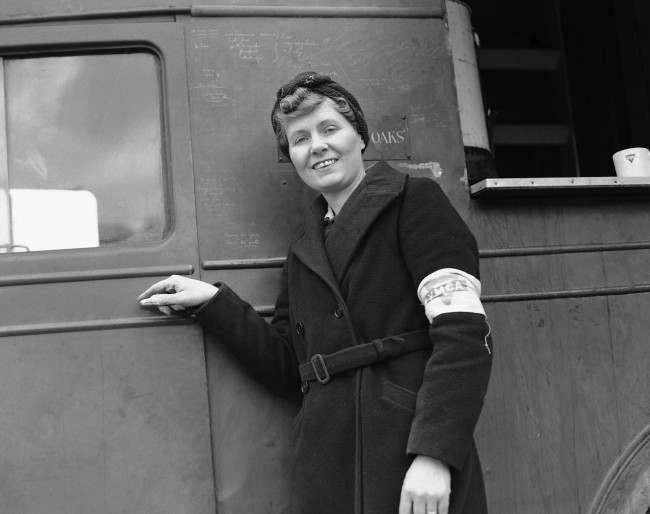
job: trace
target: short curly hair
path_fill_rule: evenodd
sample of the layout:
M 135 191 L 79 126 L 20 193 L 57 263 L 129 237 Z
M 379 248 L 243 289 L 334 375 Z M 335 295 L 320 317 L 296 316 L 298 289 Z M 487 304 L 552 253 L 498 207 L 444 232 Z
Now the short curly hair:
M 325 100 L 329 99 L 335 104 L 335 108 L 346 118 L 359 134 L 367 147 L 369 138 L 367 124 L 359 103 L 353 95 L 329 77 L 312 72 L 304 72 L 299 74 L 287 84 L 279 89 L 276 95 L 276 100 L 271 113 L 271 122 L 281 151 L 288 159 L 289 155 L 289 146 L 285 129 L 288 120 L 310 113 Z
M 280 102 L 279 107 L 274 113 L 277 120 L 277 125 L 279 129 L 276 135 L 280 147 L 284 154 L 288 156 L 289 150 L 289 145 L 286 133 L 286 125 L 288 121 L 310 113 L 328 99 L 332 101 L 337 111 L 343 115 L 346 119 L 355 129 L 359 134 L 359 125 L 352 109 L 346 99 L 342 97 L 330 98 L 318 93 L 315 93 L 305 88 L 298 88 L 294 93 L 284 98 Z

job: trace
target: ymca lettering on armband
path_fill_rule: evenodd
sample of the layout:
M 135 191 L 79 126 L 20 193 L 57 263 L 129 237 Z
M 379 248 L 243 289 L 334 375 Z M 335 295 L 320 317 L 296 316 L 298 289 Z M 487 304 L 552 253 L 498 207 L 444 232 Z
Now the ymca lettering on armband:
M 425 308 L 425 312 L 430 322 L 438 315 L 451 312 L 469 312 L 486 315 L 480 300 L 481 288 L 480 281 L 475 277 L 461 270 L 450 268 L 445 268 L 433 272 L 422 280 L 417 291 L 418 297 Z

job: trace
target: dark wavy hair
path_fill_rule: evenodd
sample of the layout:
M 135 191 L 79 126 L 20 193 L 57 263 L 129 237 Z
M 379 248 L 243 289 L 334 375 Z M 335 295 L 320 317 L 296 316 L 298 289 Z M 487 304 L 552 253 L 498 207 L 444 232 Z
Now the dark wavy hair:
M 366 146 L 369 140 L 367 125 L 359 103 L 353 95 L 329 77 L 312 72 L 303 72 L 279 89 L 276 95 L 276 100 L 271 113 L 271 121 L 280 149 L 285 156 L 289 158 L 289 145 L 287 140 L 285 128 L 288 120 L 310 113 L 324 101 L 328 98 L 335 104 L 335 108 L 345 117 L 360 135 Z

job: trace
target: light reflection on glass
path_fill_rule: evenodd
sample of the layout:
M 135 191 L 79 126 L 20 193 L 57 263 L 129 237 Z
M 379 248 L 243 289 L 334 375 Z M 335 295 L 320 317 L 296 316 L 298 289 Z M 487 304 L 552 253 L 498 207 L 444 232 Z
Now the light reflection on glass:
M 0 184 L 0 253 L 7 253 L 10 249 L 11 236 L 10 231 L 9 201 L 7 189 Z
M 73 198 L 78 200 L 79 215 L 90 218 L 90 195 L 96 203 L 98 245 L 162 240 L 166 229 L 165 200 L 162 167 L 160 93 L 156 58 L 150 53 L 129 53 L 6 59 L 5 63 L 9 186 L 12 192 L 22 190 L 49 190 L 53 193 L 47 197 L 60 202 Z M 43 222 L 52 208 L 51 202 L 38 201 L 39 194 L 20 194 L 23 202 L 20 214 L 13 208 L 12 218 L 12 225 L 36 227 L 40 219 L 44 231 L 47 224 Z M 61 215 L 60 244 L 16 240 L 12 242 L 35 249 L 73 248 L 89 246 L 81 235 L 82 226 Z M 31 228 L 29 237 L 39 239 Z M 74 195 L 75 190 L 87 195 Z M 79 233 L 65 235 L 66 231 Z
M 0 253 L 8 253 L 11 249 L 11 231 L 10 210 L 9 187 L 7 173 L 7 153 L 5 125 L 4 78 L 4 59 L 0 58 Z

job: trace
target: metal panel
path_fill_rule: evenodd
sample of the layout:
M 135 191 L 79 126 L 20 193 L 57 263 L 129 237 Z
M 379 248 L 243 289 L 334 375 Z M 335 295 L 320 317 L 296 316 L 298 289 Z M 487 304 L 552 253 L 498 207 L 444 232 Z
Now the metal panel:
M 99 49 L 107 51 L 146 47 L 160 58 L 160 75 L 166 187 L 172 230 L 162 243 L 0 255 L 0 358 L 0 447 L 3 453 L 0 505 L 1 512 L 58 513 L 176 513 L 207 514 L 215 511 L 208 396 L 202 332 L 184 319 L 169 320 L 158 313 L 140 308 L 135 299 L 151 283 L 171 271 L 189 274 L 198 269 L 198 258 L 190 148 L 184 39 L 181 27 L 170 24 L 117 24 L 0 28 L 0 53 L 38 55 Z
M 283 256 L 299 214 L 300 205 L 312 196 L 303 190 L 290 164 L 277 164 L 276 143 L 270 127 L 269 116 L 276 89 L 299 71 L 311 69 L 334 75 L 359 98 L 368 119 L 408 115 L 411 161 L 395 161 L 404 171 L 441 180 L 446 188 L 460 186 L 459 173 L 463 157 L 446 36 L 441 20 L 263 19 L 189 19 L 187 29 L 193 150 L 197 185 L 197 211 L 201 260 L 210 262 L 256 262 Z M 207 345 L 217 500 L 220 512 L 281 512 L 286 506 L 289 488 L 286 465 L 291 409 L 256 386 L 216 343 Z M 243 297 L 266 312 L 274 302 L 279 286 L 279 270 L 211 270 L 203 272 L 201 277 L 209 281 L 224 280 Z M 246 494 L 250 489 L 260 494 Z
M 593 195 L 548 195 L 538 198 L 515 197 L 501 198 L 497 201 L 481 202 L 466 200 L 469 211 L 466 215 L 481 247 L 487 249 L 506 249 L 512 247 L 532 247 L 595 244 L 620 244 L 650 241 L 650 212 L 647 208 L 646 193 L 642 195 L 629 195 L 617 194 L 616 198 L 605 195 L 601 199 Z
M 308 201 L 290 164 L 277 164 L 275 140 L 269 124 L 269 114 L 276 88 L 300 71 L 312 69 L 335 76 L 358 97 L 369 119 L 408 116 L 411 162 L 396 161 L 395 165 L 406 172 L 438 178 L 448 187 L 460 186 L 459 168 L 463 154 L 457 136 L 459 130 L 445 30 L 440 20 L 322 20 L 310 18 L 300 20 L 239 18 L 235 19 L 191 20 L 187 27 L 193 131 L 192 137 L 197 177 L 198 219 L 202 260 L 223 260 L 284 256 L 301 201 Z
M 317 0 L 302 0 L 299 5 L 293 5 L 285 0 L 269 0 L 262 5 L 246 0 L 208 0 L 197 2 L 189 0 L 177 0 L 171 4 L 162 0 L 149 1 L 145 0 L 114 0 L 107 2 L 100 0 L 81 0 L 73 4 L 56 4 L 46 3 L 39 0 L 6 0 L 0 7 L 0 21 L 14 22 L 21 20 L 40 18 L 59 18 L 104 16 L 113 17 L 173 14 L 189 13 L 191 9 L 196 15 L 212 15 L 216 12 L 221 16 L 251 15 L 244 11 L 271 12 L 273 16 L 283 15 L 277 10 L 284 11 L 285 16 L 289 10 L 312 10 L 312 14 L 335 8 L 343 12 L 358 10 L 362 16 L 368 16 L 368 12 L 384 9 L 394 10 L 393 16 L 400 11 L 415 10 L 422 12 L 442 12 L 442 0 L 355 0 L 329 0 L 326 6 Z
M 647 343 L 648 326 L 647 309 L 650 274 L 647 268 L 648 251 L 632 248 L 626 252 L 616 248 L 606 252 L 497 257 L 482 261 L 483 292 L 492 300 L 486 306 L 495 340 L 495 364 L 485 409 L 477 429 L 491 509 L 500 512 L 583 512 L 613 460 L 623 447 L 648 421 L 647 406 L 650 401 L 647 367 L 650 349 Z M 567 294 L 545 297 L 545 293 L 553 290 Z M 581 288 L 590 293 L 587 297 L 575 293 Z
M 527 295 L 538 298 L 548 293 L 555 292 L 559 295 L 548 294 L 546 298 L 561 297 L 561 292 L 570 296 L 572 292 L 583 292 L 573 296 L 586 296 L 643 292 L 642 288 L 648 289 L 650 282 L 650 269 L 646 266 L 642 266 L 641 262 L 650 258 L 650 251 L 646 250 L 623 252 L 615 251 L 604 253 L 597 252 L 589 253 L 502 257 L 482 260 L 481 264 L 482 284 L 482 292 L 489 297 L 502 295 L 515 297 Z M 629 264 L 633 261 L 637 266 Z M 581 273 L 575 273 L 578 268 Z M 543 269 L 543 273 L 538 272 Z
M 369 120 L 368 124 L 369 130 L 369 143 L 368 147 L 364 153 L 364 160 L 411 160 L 410 134 L 408 128 L 408 116 L 386 116 L 376 120 Z
M 279 268 L 303 204 L 314 195 L 304 190 L 290 163 L 278 163 L 276 145 L 269 119 L 276 89 L 300 71 L 311 69 L 332 75 L 357 96 L 368 119 L 408 120 L 410 161 L 403 146 L 389 156 L 397 158 L 393 164 L 404 171 L 441 180 L 445 188 L 460 186 L 463 153 L 455 103 L 451 66 L 443 21 L 437 19 L 269 18 L 188 18 L 186 31 L 192 116 L 192 134 L 197 196 L 197 217 L 201 261 L 206 265 L 201 276 L 208 281 L 222 280 L 265 313 L 274 302 L 279 288 Z M 287 463 L 292 407 L 276 400 L 252 381 L 216 342 L 206 345 L 213 432 L 217 506 L 220 513 L 261 512 L 280 513 L 286 508 L 289 489 Z
M 545 512 L 582 512 L 612 460 L 620 450 L 619 421 L 616 405 L 626 400 L 611 365 L 612 351 L 609 334 L 608 299 L 596 298 L 524 302 L 488 305 L 487 310 L 495 340 L 495 362 L 486 404 L 477 429 L 477 434 L 486 480 L 490 509 L 497 512 L 541 514 Z
M 19 338 L 0 338 L 0 449 L 2 453 L 0 509 L 3 513 L 56 514 L 163 513 L 206 514 L 214 512 L 206 390 L 203 349 L 199 330 L 186 327 L 163 327 L 159 329 L 131 329 L 23 336 Z

